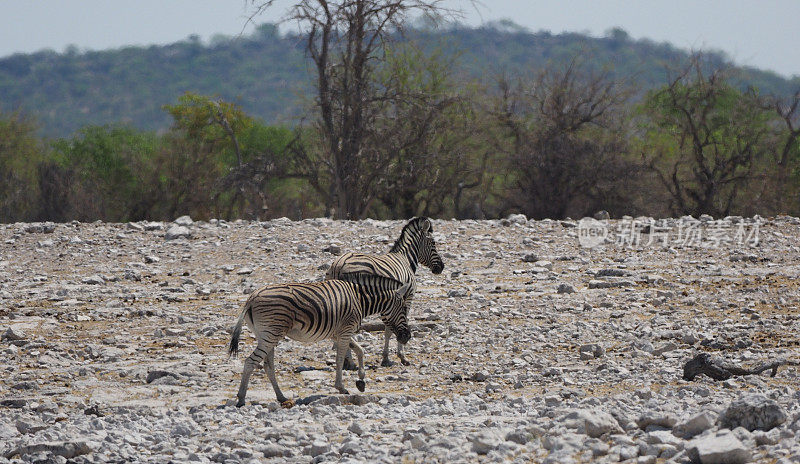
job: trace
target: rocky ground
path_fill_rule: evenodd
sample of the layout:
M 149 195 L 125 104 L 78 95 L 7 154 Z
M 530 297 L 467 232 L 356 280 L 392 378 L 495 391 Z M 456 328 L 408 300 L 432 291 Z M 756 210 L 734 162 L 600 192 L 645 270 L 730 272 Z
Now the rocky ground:
M 233 407 L 244 358 L 227 359 L 228 334 L 249 292 L 267 283 L 319 280 L 336 253 L 347 251 L 385 253 L 400 231 L 403 221 L 336 222 L 328 220 L 249 222 L 194 222 L 184 217 L 174 223 L 0 224 L 0 462 L 263 462 L 619 462 L 800 462 L 800 402 L 798 366 L 782 366 L 773 378 L 767 372 L 717 381 L 702 375 L 691 381 L 682 380 L 683 364 L 700 351 L 746 367 L 778 359 L 800 361 L 799 219 L 786 217 L 764 219 L 754 235 L 754 220 L 669 220 L 659 228 L 631 218 L 602 222 L 609 235 L 594 249 L 580 246 L 576 221 L 530 221 L 514 215 L 502 221 L 434 221 L 435 235 L 446 271 L 438 277 L 422 267 L 412 313 L 415 331 L 406 351 L 412 366 L 378 367 L 383 333 L 361 333 L 368 364 L 366 394 L 334 395 L 331 343 L 306 345 L 286 340 L 276 351 L 277 376 L 285 394 L 298 402 L 291 410 L 279 407 L 264 373 L 253 375 L 245 408 Z M 629 239 L 660 230 L 665 242 Z M 247 355 L 255 344 L 247 328 L 242 346 Z M 687 241 L 687 223 L 706 235 Z M 345 384 L 355 393 L 355 373 L 345 372 Z M 747 224 L 750 236 L 735 235 Z

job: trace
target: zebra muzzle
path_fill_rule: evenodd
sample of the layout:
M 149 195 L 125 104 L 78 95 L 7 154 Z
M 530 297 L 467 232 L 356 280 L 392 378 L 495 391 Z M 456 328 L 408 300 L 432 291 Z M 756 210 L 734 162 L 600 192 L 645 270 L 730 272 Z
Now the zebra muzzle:
M 436 263 L 431 269 L 432 273 L 435 274 L 441 274 L 444 268 L 444 264 L 440 262 L 441 263 Z
M 396 335 L 398 342 L 402 344 L 406 344 L 411 338 L 411 333 L 409 329 L 407 328 L 397 329 Z

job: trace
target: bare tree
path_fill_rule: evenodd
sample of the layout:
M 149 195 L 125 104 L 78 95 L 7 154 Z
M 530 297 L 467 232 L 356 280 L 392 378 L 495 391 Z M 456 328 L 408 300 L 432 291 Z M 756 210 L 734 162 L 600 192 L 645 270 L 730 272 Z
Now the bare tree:
M 800 188 L 797 177 L 800 172 L 800 89 L 792 95 L 787 97 L 768 96 L 764 100 L 764 107 L 773 112 L 777 116 L 772 143 L 776 148 L 768 152 L 772 155 L 770 162 L 765 168 L 765 179 L 762 190 L 759 195 L 769 212 L 775 214 L 797 212 L 800 207 Z
M 673 212 L 679 214 L 695 214 L 727 215 L 734 209 L 738 197 L 755 177 L 754 167 L 770 147 L 764 142 L 768 139 L 770 114 L 764 110 L 753 91 L 742 92 L 729 84 L 727 70 L 711 66 L 702 55 L 695 55 L 687 66 L 664 87 L 649 96 L 645 105 L 650 121 L 643 157 L 648 165 L 656 174 L 671 196 Z
M 589 208 L 599 204 L 602 208 L 605 199 L 619 183 L 625 164 L 622 156 L 627 150 L 623 119 L 625 102 L 629 94 L 626 88 L 603 73 L 586 72 L 578 55 L 562 69 L 551 68 L 542 71 L 534 81 L 501 79 L 499 85 L 500 94 L 491 113 L 504 130 L 495 137 L 494 145 L 505 153 L 514 173 L 510 179 L 512 187 L 507 199 L 512 207 L 532 217 L 563 217 L 573 210 L 575 214 L 585 214 Z
M 403 98 L 385 107 L 380 117 L 375 120 L 375 139 L 368 142 L 391 160 L 386 176 L 379 181 L 377 199 L 397 217 L 409 217 L 417 215 L 432 216 L 458 214 L 454 200 L 461 192 L 478 187 L 482 180 L 481 152 L 486 151 L 480 144 L 476 137 L 479 120 L 470 97 L 454 81 L 451 76 L 455 58 L 442 56 L 440 52 L 424 53 L 411 43 L 392 48 L 388 61 L 380 69 L 381 81 L 387 87 L 395 88 Z
M 400 35 L 410 14 L 421 14 L 435 19 L 451 12 L 441 6 L 441 0 L 301 0 L 290 8 L 288 19 L 296 21 L 306 33 L 306 49 L 316 69 L 316 106 L 319 114 L 312 123 L 319 137 L 321 156 L 306 156 L 320 172 L 313 177 L 328 184 L 327 190 L 320 186 L 319 190 L 327 195 L 329 204 L 334 208 L 336 217 L 355 219 L 363 217 L 373 204 L 381 184 L 385 180 L 395 154 L 381 151 L 381 144 L 389 134 L 380 131 L 379 119 L 387 114 L 387 109 L 408 97 L 398 87 L 381 82 L 376 74 L 381 64 L 386 62 L 387 47 Z M 273 1 L 256 3 L 256 14 L 273 5 Z

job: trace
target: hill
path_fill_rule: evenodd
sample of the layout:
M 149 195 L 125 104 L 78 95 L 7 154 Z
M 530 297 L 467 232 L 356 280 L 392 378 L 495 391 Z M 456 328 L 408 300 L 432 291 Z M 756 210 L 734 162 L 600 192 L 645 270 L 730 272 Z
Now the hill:
M 18 54 L 0 59 L 0 111 L 20 110 L 38 118 L 44 136 L 65 137 L 84 125 L 123 122 L 142 129 L 159 130 L 169 126 L 170 118 L 161 108 L 187 91 L 209 95 L 218 95 L 227 100 L 238 102 L 244 110 L 271 123 L 290 123 L 299 113 L 303 103 L 310 101 L 310 72 L 303 49 L 303 37 L 280 34 L 275 25 L 265 24 L 249 37 L 218 37 L 206 44 L 195 37 L 166 46 L 130 47 L 112 50 L 80 52 L 71 48 L 63 53 L 44 51 L 32 54 Z M 459 56 L 457 72 L 466 79 L 482 79 L 489 83 L 500 73 L 529 73 L 547 63 L 570 60 L 578 51 L 584 51 L 593 67 L 605 69 L 613 76 L 632 77 L 640 88 L 645 90 L 664 83 L 665 67 L 685 60 L 689 53 L 667 44 L 633 39 L 617 28 L 601 39 L 571 32 L 555 35 L 543 31 L 532 33 L 505 21 L 479 28 L 455 27 L 443 30 L 415 29 L 406 34 L 408 39 Z M 786 79 L 774 73 L 751 68 L 738 68 L 741 85 L 753 85 L 766 93 L 788 94 L 800 87 L 800 78 Z M 712 52 L 720 63 L 729 61 L 723 53 Z

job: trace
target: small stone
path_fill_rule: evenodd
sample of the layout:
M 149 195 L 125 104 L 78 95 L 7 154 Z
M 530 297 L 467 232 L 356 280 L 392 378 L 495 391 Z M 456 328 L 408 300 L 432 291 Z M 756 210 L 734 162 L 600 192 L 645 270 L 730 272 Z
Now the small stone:
M 84 412 L 85 415 L 93 415 L 99 417 L 103 417 L 104 415 L 97 404 L 95 404 L 85 409 Z
M 607 211 L 603 210 L 601 210 L 594 214 L 594 219 L 601 221 L 610 219 L 610 215 Z
M 489 373 L 485 371 L 479 371 L 481 372 L 476 372 L 472 375 L 471 379 L 476 382 L 482 382 L 486 381 L 489 377 Z
M 575 429 L 580 433 L 584 433 L 592 438 L 598 438 L 605 434 L 609 434 L 622 433 L 623 431 L 615 418 L 605 411 L 592 409 L 578 409 L 570 412 L 564 416 L 566 426 Z
M 661 444 L 670 445 L 674 447 L 682 446 L 682 440 L 674 435 L 671 431 L 665 430 L 658 430 L 647 433 L 644 438 L 647 444 Z
M 630 287 L 635 286 L 635 282 L 624 280 L 609 281 L 593 279 L 589 281 L 588 287 L 591 289 L 604 289 L 609 288 Z
M 551 261 L 543 260 L 538 260 L 534 262 L 534 266 L 537 267 L 543 268 L 549 271 L 552 271 L 553 267 L 553 263 Z
M 348 455 L 346 454 L 354 455 L 359 453 L 363 449 L 363 445 L 360 440 L 354 439 L 350 439 L 344 442 L 343 442 L 339 449 L 339 453 L 343 455 Z
M 21 329 L 10 327 L 3 333 L 2 338 L 4 340 L 11 341 L 15 341 L 24 340 L 26 337 L 25 333 Z
M 39 385 L 34 381 L 23 381 L 12 384 L 10 388 L 16 390 L 39 390 Z
M 134 269 L 126 269 L 123 274 L 123 278 L 127 280 L 138 281 L 136 282 L 141 281 L 142 275 L 143 274 L 139 271 Z
M 678 349 L 678 347 L 673 341 L 669 341 L 655 348 L 652 353 L 655 356 L 659 356 L 671 351 Z
M 525 445 L 529 440 L 532 435 L 522 428 L 521 430 L 517 430 L 508 432 L 505 437 L 505 440 L 521 445 Z
M 699 462 L 702 464 L 744 464 L 750 462 L 752 458 L 750 450 L 729 430 L 723 430 L 718 432 L 696 438 L 689 442 L 686 447 L 690 458 L 695 462 Z
M 266 458 L 285 457 L 291 455 L 291 451 L 287 448 L 283 446 L 276 443 L 271 443 L 258 449 Z
M 559 397 L 554 395 L 550 395 L 545 397 L 544 396 L 545 405 L 551 407 L 557 406 L 561 404 L 563 400 Z
M 758 430 L 767 431 L 784 423 L 787 419 L 787 415 L 778 403 L 759 394 L 750 394 L 742 397 L 732 402 L 729 406 L 719 417 L 719 423 L 721 427 L 732 429 L 741 426 L 749 431 Z
M 191 238 L 192 234 L 190 230 L 186 227 L 177 225 L 173 225 L 166 231 L 165 236 L 166 241 L 173 240 L 181 238 Z
M 193 226 L 194 222 L 189 215 L 184 215 L 179 217 L 173 221 L 175 225 L 186 227 Z
M 359 436 L 360 436 L 364 435 L 365 431 L 362 425 L 358 422 L 353 421 L 348 428 L 348 432 L 349 431 Z
M 534 263 L 540 260 L 538 258 L 537 254 L 529 253 L 525 255 L 524 255 L 522 259 L 523 262 Z
M 600 269 L 596 274 L 596 277 L 623 277 L 628 275 L 627 271 L 622 269 L 610 268 Z
M 667 413 L 656 411 L 649 411 L 642 414 L 636 421 L 637 426 L 641 429 L 645 429 L 651 425 L 667 429 L 672 429 L 677 422 L 677 418 Z
M 149 371 L 146 379 L 146 383 L 151 383 L 154 381 L 163 377 L 170 376 L 177 379 L 179 377 L 178 374 L 166 371 L 161 370 Z
M 757 430 L 752 433 L 752 437 L 755 441 L 758 446 L 767 445 L 774 445 L 780 442 L 780 435 L 778 429 L 774 429 L 768 432 L 766 432 Z
M 597 344 L 585 344 L 579 347 L 580 359 L 585 360 L 593 359 L 603 357 L 605 354 L 605 350 L 601 345 Z
M 252 273 L 253 271 L 253 269 L 249 267 L 242 267 L 236 271 L 236 274 L 241 275 L 247 275 Z
M 49 426 L 39 421 L 28 420 L 22 419 L 18 419 L 15 424 L 18 431 L 22 434 L 32 434 L 45 429 Z
M 509 223 L 522 225 L 526 224 L 528 220 L 526 216 L 523 214 L 511 214 L 506 218 Z
M 707 411 L 703 411 L 675 425 L 673 432 L 677 435 L 688 439 L 700 434 L 713 427 L 716 422 L 716 415 Z
M 496 434 L 488 431 L 482 431 L 470 436 L 469 440 L 472 445 L 471 450 L 480 455 L 484 455 L 497 448 L 503 443 Z
M 412 448 L 413 449 L 417 449 L 417 450 L 426 448 L 426 443 L 423 437 L 422 437 L 418 434 L 414 434 L 408 441 Z
M 23 408 L 27 405 L 29 400 L 22 398 L 12 398 L 10 399 L 6 399 L 0 400 L 0 406 L 2 406 L 14 409 L 18 409 Z
M 682 342 L 687 344 L 689 345 L 693 345 L 697 343 L 700 339 L 696 333 L 688 332 L 683 334 L 682 333 L 681 340 Z
M 590 439 L 587 444 L 588 449 L 591 450 L 593 456 L 596 457 L 600 456 L 604 456 L 608 454 L 610 448 L 608 444 L 598 439 Z
M 558 286 L 557 290 L 557 294 L 568 294 L 575 293 L 576 291 L 575 287 L 573 285 L 566 283 L 562 283 Z
M 93 275 L 82 279 L 82 283 L 92 285 L 100 285 L 105 283 L 105 279 L 103 279 L 103 277 L 99 275 Z
M 320 456 L 318 455 L 324 454 L 330 451 L 331 447 L 328 441 L 319 440 L 315 440 L 307 450 L 307 454 L 313 457 Z
M 335 256 L 336 256 L 340 255 L 342 251 L 340 246 L 336 245 L 331 245 L 329 246 L 324 248 L 323 251 L 331 254 Z
M 452 289 L 448 291 L 447 296 L 450 298 L 460 298 L 468 296 L 468 291 L 464 289 Z

